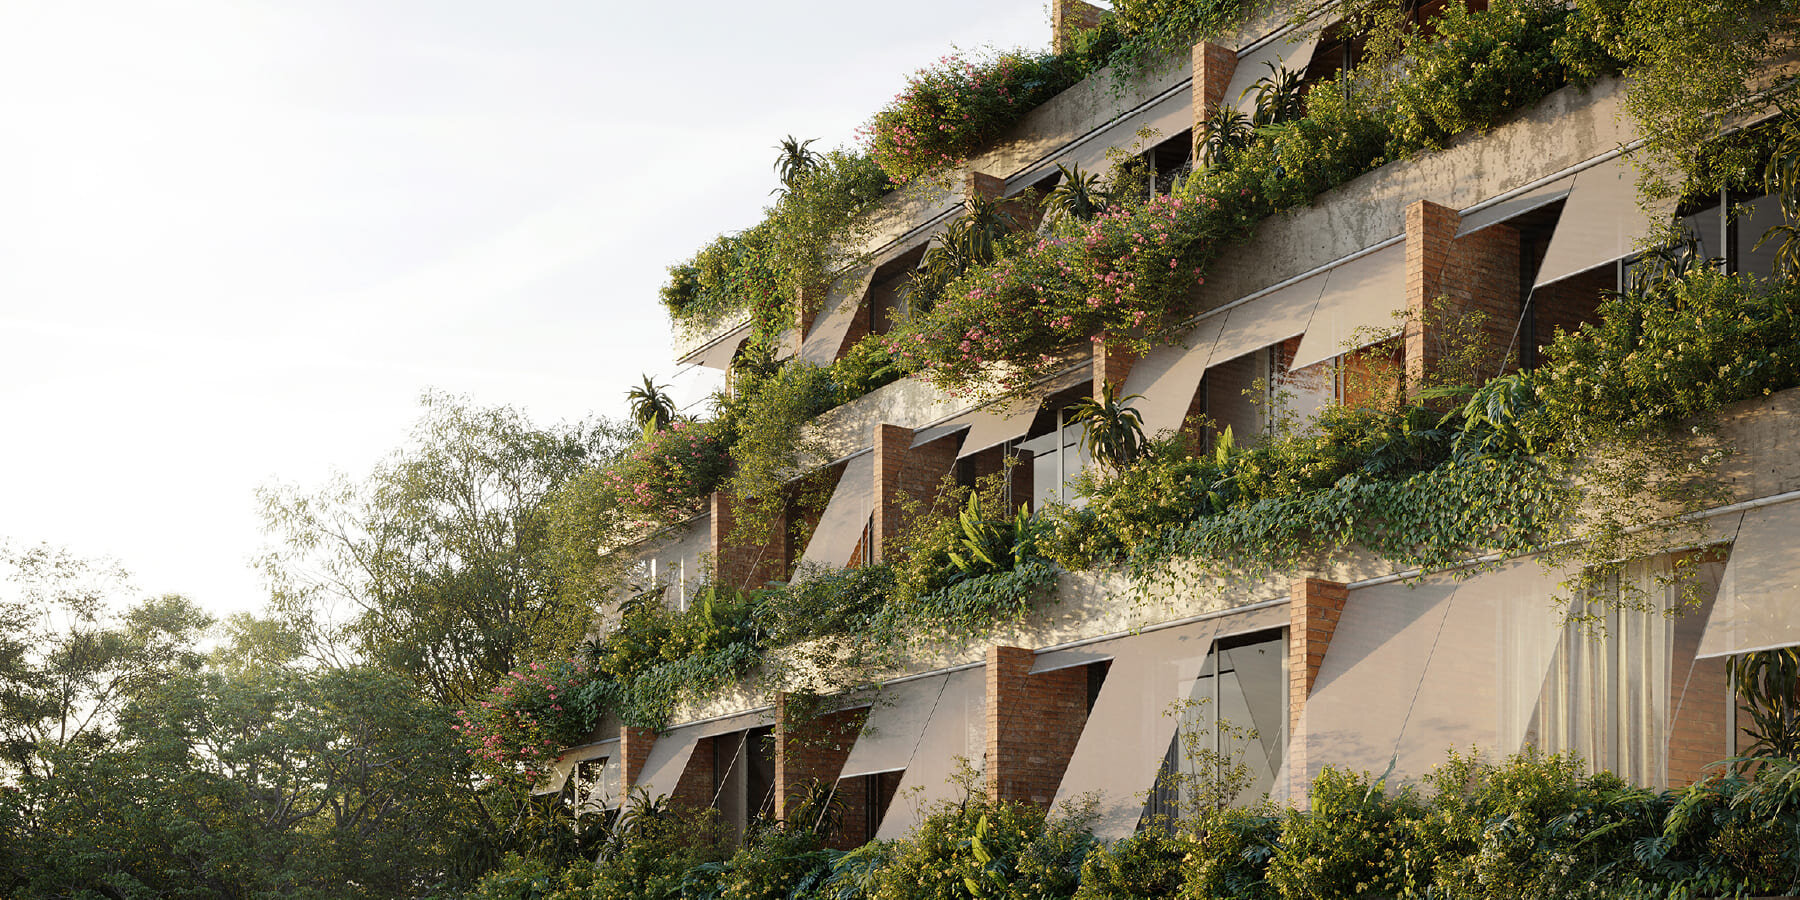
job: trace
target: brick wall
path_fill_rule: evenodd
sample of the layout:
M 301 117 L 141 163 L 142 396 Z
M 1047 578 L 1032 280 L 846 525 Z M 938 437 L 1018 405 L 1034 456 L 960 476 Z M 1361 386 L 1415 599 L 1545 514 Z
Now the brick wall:
M 1598 322 L 1597 311 L 1603 292 L 1615 289 L 1617 285 L 1617 274 L 1614 267 L 1609 266 L 1561 280 L 1536 290 L 1532 296 L 1535 342 L 1540 348 L 1552 343 L 1557 329 L 1573 332 L 1584 322 Z
M 1302 801 L 1310 785 L 1304 713 L 1307 701 L 1347 600 L 1347 588 L 1344 584 L 1311 578 L 1294 581 L 1290 589 L 1290 614 L 1288 655 L 1289 691 L 1289 725 L 1288 760 L 1290 793 L 1298 803 Z
M 872 558 L 877 561 L 884 559 L 889 545 L 901 532 L 904 526 L 903 502 L 910 498 L 922 504 L 937 496 L 942 479 L 952 472 L 959 443 L 955 435 L 934 441 L 912 450 L 913 430 L 899 426 L 882 424 L 876 427 L 874 438 L 874 484 L 876 492 L 872 523 L 874 545 Z
M 834 784 L 862 728 L 867 712 L 867 707 L 830 713 L 810 719 L 803 719 L 789 708 L 789 694 L 777 693 L 774 732 L 775 771 L 775 817 L 785 822 L 793 807 L 813 784 Z
M 1094 343 L 1093 358 L 1092 396 L 1096 401 L 1100 400 L 1103 386 L 1111 384 L 1115 397 L 1122 397 L 1124 382 L 1139 357 L 1115 343 L 1103 339 Z
M 720 738 L 703 738 L 698 741 L 674 789 L 669 795 L 670 805 L 687 809 L 703 809 L 711 806 L 715 794 L 714 775 L 715 758 Z M 734 740 L 739 736 L 734 734 L 728 736 Z
M 1729 679 L 1724 658 L 1694 659 L 1713 603 L 1709 600 L 1674 620 L 1670 665 L 1667 735 L 1667 769 L 1668 787 L 1681 787 L 1691 784 L 1705 776 L 1707 767 L 1731 756 L 1731 746 L 1728 735 L 1728 707 L 1731 701 Z
M 713 558 L 715 580 L 739 588 L 757 587 L 771 580 L 781 580 L 787 576 L 787 563 L 790 556 L 790 533 L 785 512 L 777 515 L 775 522 L 769 523 L 768 539 L 759 545 L 748 545 L 731 537 L 736 523 L 733 498 L 727 492 L 715 491 L 710 498 L 711 534 L 708 549 Z
M 1052 47 L 1054 52 L 1061 53 L 1073 46 L 1073 38 L 1077 32 L 1096 28 L 1105 16 L 1107 11 L 1080 0 L 1052 0 Z
M 1488 351 L 1478 364 L 1481 377 L 1492 377 L 1513 366 L 1507 362 L 1508 347 L 1514 347 L 1513 360 L 1517 358 L 1514 336 L 1521 322 L 1520 233 L 1507 226 L 1493 226 L 1459 239 L 1454 236 L 1461 219 L 1456 210 L 1421 200 L 1406 208 L 1406 298 L 1408 317 L 1403 341 L 1408 382 L 1417 385 L 1447 360 L 1448 342 L 1457 331 L 1454 321 L 1472 312 L 1484 319 L 1479 335 Z
M 987 733 L 985 781 L 990 799 L 1028 802 L 1049 809 L 1087 719 L 1087 668 L 1075 667 L 1034 675 L 1028 673 L 1036 654 L 1025 648 L 994 646 L 988 650 L 986 670 L 986 715 Z
M 1200 125 L 1214 108 L 1223 101 L 1238 61 L 1235 51 L 1219 45 L 1203 42 L 1192 47 L 1192 89 L 1194 158 L 1199 158 Z
M 637 783 L 657 735 L 654 730 L 638 728 L 630 726 L 622 726 L 619 733 L 620 740 L 619 757 L 622 766 L 621 777 L 621 792 L 626 795 Z

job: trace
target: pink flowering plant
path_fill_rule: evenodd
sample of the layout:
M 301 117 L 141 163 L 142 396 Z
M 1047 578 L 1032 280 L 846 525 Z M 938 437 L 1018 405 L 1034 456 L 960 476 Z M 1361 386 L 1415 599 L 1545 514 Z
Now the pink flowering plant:
M 981 57 L 956 50 L 908 77 L 906 87 L 859 132 L 871 155 L 896 182 L 904 182 L 957 165 L 986 146 L 1028 111 L 1086 76 L 1092 68 L 1087 58 L 1014 49 Z
M 457 712 L 460 721 L 453 727 L 460 733 L 475 767 L 499 786 L 528 787 L 541 781 L 565 747 L 580 743 L 596 724 L 597 707 L 585 689 L 595 683 L 590 666 L 579 658 L 553 663 L 535 663 L 509 674 L 474 706 Z
M 641 525 L 671 524 L 692 515 L 725 478 L 729 461 L 725 444 L 711 425 L 683 420 L 662 431 L 652 433 L 630 451 L 603 476 L 605 484 L 616 496 L 621 507 L 641 518 Z

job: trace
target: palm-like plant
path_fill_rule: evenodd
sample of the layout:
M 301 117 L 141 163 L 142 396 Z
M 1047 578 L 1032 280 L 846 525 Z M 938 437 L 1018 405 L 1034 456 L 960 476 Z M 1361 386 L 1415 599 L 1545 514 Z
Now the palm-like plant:
M 776 190 L 791 189 L 795 179 L 805 172 L 817 166 L 820 161 L 819 155 L 808 148 L 816 139 L 801 140 L 790 134 L 777 145 L 778 155 L 773 167 L 783 187 Z
M 1800 277 L 1800 137 L 1791 117 L 1786 117 L 1780 138 L 1767 164 L 1764 175 L 1766 193 L 1778 198 L 1782 222 L 1768 229 L 1755 246 L 1754 250 L 1779 238 L 1775 261 L 1776 274 L 1784 278 Z
M 1044 526 L 1031 516 L 1028 506 L 1022 504 L 1013 519 L 986 519 L 979 494 L 972 493 L 959 517 L 960 531 L 956 549 L 949 551 L 950 561 L 957 571 L 952 581 L 1010 571 L 1037 556 L 1037 539 Z
M 1252 124 L 1258 127 L 1281 124 L 1300 118 L 1305 112 L 1304 96 L 1305 88 L 1301 72 L 1283 68 L 1271 61 L 1266 63 L 1270 70 L 1270 74 L 1259 78 L 1244 94 L 1255 94 L 1256 111 L 1252 119 Z
M 1254 136 L 1254 131 L 1250 118 L 1238 109 L 1219 103 L 1197 126 L 1198 130 L 1196 143 L 1201 164 L 1208 167 L 1222 164 L 1235 154 L 1248 147 Z
M 1744 755 L 1762 755 L 1800 761 L 1800 648 L 1790 647 L 1744 654 L 1733 658 L 1728 663 L 1735 684 L 1739 706 L 1752 720 L 1745 730 L 1754 742 Z
M 1091 220 L 1107 207 L 1108 198 L 1101 186 L 1101 178 L 1096 174 L 1086 172 L 1078 166 L 1068 167 L 1058 164 L 1060 176 L 1058 184 L 1043 200 L 1041 205 L 1052 219 L 1071 219 L 1084 222 Z
M 1100 399 L 1084 398 L 1068 408 L 1068 421 L 1084 426 L 1083 443 L 1091 458 L 1116 473 L 1133 463 L 1143 454 L 1145 443 L 1141 413 L 1127 403 L 1142 396 L 1135 394 L 1115 399 L 1111 383 L 1105 383 L 1102 388 Z
M 665 390 L 666 385 L 658 385 L 650 375 L 642 375 L 642 384 L 630 389 L 627 394 L 633 420 L 640 426 L 645 436 L 664 430 L 674 422 L 677 414 L 677 408 L 673 400 Z
M 977 197 L 967 201 L 965 215 L 952 222 L 937 236 L 922 258 L 920 267 L 909 276 L 909 294 L 912 302 L 925 309 L 948 284 L 972 268 L 992 262 L 997 257 L 997 245 L 1004 236 L 1018 228 L 1015 219 L 991 200 Z

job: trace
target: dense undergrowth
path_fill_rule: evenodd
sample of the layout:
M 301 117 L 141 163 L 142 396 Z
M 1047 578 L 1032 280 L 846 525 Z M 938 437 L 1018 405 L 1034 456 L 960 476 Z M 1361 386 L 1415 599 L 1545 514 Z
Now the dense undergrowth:
M 603 820 L 591 827 L 588 854 L 558 863 L 514 857 L 471 895 L 486 900 L 1063 900 L 1332 900 L 1336 898 L 1644 898 L 1785 894 L 1800 888 L 1800 767 L 1792 760 L 1770 758 L 1718 773 L 1686 790 L 1658 793 L 1634 787 L 1605 772 L 1590 776 L 1576 759 L 1525 754 L 1497 762 L 1454 753 L 1419 788 L 1397 788 L 1370 777 L 1326 768 L 1312 784 L 1310 809 L 1204 809 L 1109 844 L 1095 838 L 1080 807 L 1048 817 L 1034 805 L 987 801 L 979 793 L 931 809 L 907 837 L 845 852 L 826 848 L 830 815 L 755 825 L 739 848 L 723 840 L 713 812 L 685 813 L 639 801 L 626 809 L 624 828 Z

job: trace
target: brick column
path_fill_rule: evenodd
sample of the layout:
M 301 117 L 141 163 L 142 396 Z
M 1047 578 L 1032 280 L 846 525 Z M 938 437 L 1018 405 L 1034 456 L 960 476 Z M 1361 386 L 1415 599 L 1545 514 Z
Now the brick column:
M 774 731 L 775 773 L 774 798 L 775 819 L 785 821 L 810 784 L 836 782 L 859 734 L 867 712 L 867 707 L 826 714 L 810 720 L 803 720 L 790 708 L 788 692 L 776 694 Z M 811 823 L 802 823 L 804 827 L 811 827 Z
M 992 646 L 986 656 L 986 716 L 985 783 L 991 800 L 1025 802 L 1047 810 L 1053 801 L 1087 718 L 1087 669 L 1078 666 L 1035 675 L 1028 673 L 1036 656 L 1032 650 L 1016 647 Z
M 1111 384 L 1115 397 L 1121 397 L 1125 380 L 1140 357 L 1110 341 L 1103 338 L 1094 344 L 1093 363 L 1092 396 L 1096 401 L 1100 400 L 1103 386 Z
M 618 753 L 621 770 L 620 788 L 622 795 L 628 795 L 632 788 L 636 786 L 644 765 L 657 736 L 655 730 L 638 728 L 630 726 L 622 726 L 620 730 L 620 740 Z
M 903 504 L 908 499 L 927 504 L 936 496 L 942 478 L 951 472 L 956 460 L 957 442 L 951 437 L 932 442 L 912 450 L 913 431 L 908 428 L 882 423 L 875 428 L 873 473 L 875 501 L 872 505 L 872 559 L 878 562 L 884 560 L 888 544 L 898 537 L 904 525 Z
M 1408 314 L 1404 338 L 1404 355 L 1408 385 L 1417 386 L 1440 366 L 1451 335 L 1480 339 L 1486 349 L 1472 377 L 1485 378 L 1500 374 L 1512 364 L 1505 357 L 1510 346 L 1516 360 L 1518 348 L 1512 346 L 1522 306 L 1519 234 L 1509 226 L 1491 226 L 1459 239 L 1455 236 L 1461 219 L 1455 210 L 1427 201 L 1417 201 L 1406 208 L 1406 306 Z M 1481 328 L 1471 328 L 1475 321 L 1470 316 L 1480 316 Z
M 1099 26 L 1107 11 L 1080 0 L 1055 0 L 1052 4 L 1052 48 L 1054 53 L 1062 53 L 1073 47 L 1074 37 L 1078 32 L 1092 29 Z
M 1192 47 L 1192 114 L 1194 126 L 1195 157 L 1198 158 L 1200 131 L 1199 125 L 1214 108 L 1223 101 L 1238 61 L 1235 51 L 1213 43 L 1203 42 Z
M 979 199 L 996 202 L 1002 198 L 1005 188 L 1004 179 L 984 173 L 972 171 L 966 175 L 964 190 L 965 202 L 971 203 Z
M 1347 586 L 1341 583 L 1306 577 L 1292 583 L 1290 591 L 1290 617 L 1288 663 L 1290 685 L 1288 759 L 1290 794 L 1301 805 L 1310 787 L 1309 766 L 1304 711 L 1313 686 L 1347 598 Z
M 771 580 L 786 578 L 788 534 L 788 523 L 785 511 L 768 524 L 770 531 L 766 541 L 759 546 L 749 546 L 732 539 L 735 522 L 734 500 L 728 492 L 714 491 L 709 501 L 711 531 L 708 548 L 713 558 L 715 581 L 741 589 L 757 587 Z
M 823 290 L 801 288 L 796 291 L 795 302 L 795 332 L 793 352 L 797 355 L 810 331 L 819 307 L 823 301 Z

